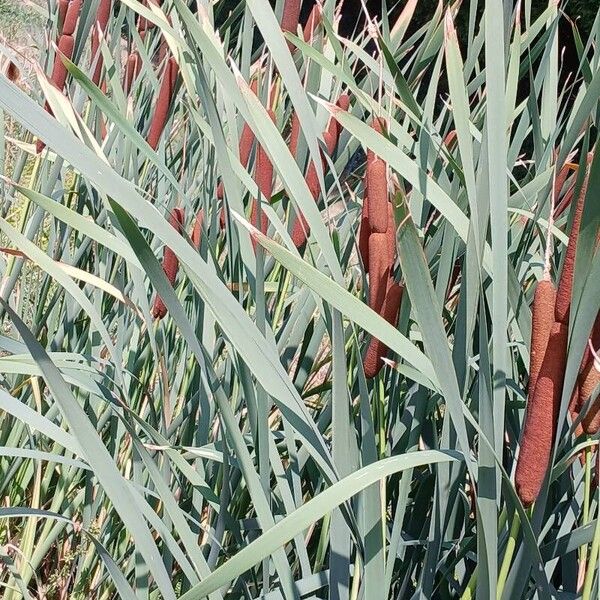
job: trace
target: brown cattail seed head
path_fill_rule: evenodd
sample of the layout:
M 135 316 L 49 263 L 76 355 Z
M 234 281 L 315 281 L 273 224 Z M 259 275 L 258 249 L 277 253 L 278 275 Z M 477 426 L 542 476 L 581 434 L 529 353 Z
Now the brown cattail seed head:
M 171 57 L 166 64 L 153 117 L 148 134 L 147 141 L 152 148 L 156 149 L 168 118 L 169 109 L 174 92 L 175 84 L 178 74 L 178 66 L 174 58 Z
M 387 233 L 372 233 L 369 237 L 369 306 L 375 311 L 381 314 L 381 310 L 387 289 L 390 272 L 389 257 L 389 246 Z
M 57 8 L 58 18 L 58 33 L 62 33 L 63 28 L 67 12 L 71 0 L 58 0 Z
M 535 389 L 528 402 L 519 455 L 515 475 L 515 482 L 517 493 L 524 506 L 529 506 L 537 499 L 550 461 L 562 391 L 566 358 L 566 349 L 569 329 L 565 323 L 553 323 L 547 348 Z
M 66 11 L 63 24 L 61 33 L 64 35 L 73 35 L 77 26 L 77 23 L 81 6 L 81 0 L 71 0 Z
M 373 337 L 370 342 L 363 361 L 363 366 L 366 378 L 372 378 L 376 376 L 383 366 L 382 358 L 387 355 L 388 349 L 381 341 Z M 404 287 L 392 282 L 387 290 L 382 310 L 382 316 L 390 324 L 395 325 L 397 320 Z
M 138 76 L 141 69 L 141 59 L 139 54 L 136 50 L 128 56 L 126 64 L 124 82 L 123 86 L 125 95 L 128 95 L 131 89 L 133 83 L 137 76 Z
M 388 215 L 387 206 L 388 199 L 387 178 L 387 164 L 370 149 L 367 152 L 367 158 L 365 178 L 365 190 L 369 200 L 369 222 L 371 231 L 384 234 L 387 230 L 387 219 Z M 385 122 L 380 118 L 375 118 L 370 126 L 380 134 L 385 130 Z
M 532 325 L 530 355 L 529 388 L 528 386 L 530 397 L 534 392 L 538 377 L 544 358 L 554 320 L 554 312 L 556 292 L 554 286 L 551 281 L 545 279 L 538 282 L 535 292 L 532 307 Z
M 169 247 L 165 247 L 163 253 L 163 270 L 171 286 L 174 286 L 178 272 L 179 264 L 178 258 L 173 251 Z M 184 209 L 179 207 L 172 210 L 169 220 L 170 225 L 176 229 L 179 234 L 182 230 L 184 221 Z M 154 303 L 152 312 L 154 319 L 161 319 L 166 315 L 167 309 L 165 304 L 157 293 Z
M 243 128 L 240 138 L 239 145 L 239 149 L 240 161 L 243 166 L 247 167 L 255 137 L 254 133 L 249 125 L 246 123 Z
M 366 274 L 369 272 L 369 239 L 371 232 L 369 225 L 368 212 L 368 198 L 365 194 L 361 215 L 359 237 L 358 245 L 359 251 Z
M 315 3 L 308 18 L 308 19 L 303 31 L 303 36 L 306 43 L 310 43 L 312 40 L 315 32 L 318 27 L 322 21 L 322 9 L 319 3 Z
M 193 245 L 196 249 L 200 248 L 202 229 L 204 218 L 204 210 L 203 208 L 198 211 L 194 224 L 192 232 L 191 239 Z
M 568 322 L 572 290 L 577 245 L 577 241 L 579 233 L 583 208 L 589 180 L 589 172 L 585 177 L 576 205 L 568 244 L 557 292 L 555 311 L 555 320 L 563 322 Z
M 295 35 L 297 31 L 301 7 L 301 0 L 285 0 L 281 21 L 281 28 L 283 32 L 290 32 Z M 291 49 L 292 44 L 288 41 L 288 45 Z
M 95 85 L 99 85 L 103 62 L 101 54 L 99 53 L 100 39 L 99 31 L 105 32 L 111 12 L 111 6 L 112 0 L 101 0 L 98 9 L 96 17 L 96 23 L 92 30 L 91 47 L 91 51 L 92 63 L 96 61 L 92 80 Z

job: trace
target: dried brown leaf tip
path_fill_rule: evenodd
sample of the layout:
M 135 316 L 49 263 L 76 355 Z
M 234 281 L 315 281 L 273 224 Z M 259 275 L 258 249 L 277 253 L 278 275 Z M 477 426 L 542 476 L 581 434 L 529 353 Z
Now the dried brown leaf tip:
M 171 248 L 166 245 L 163 252 L 163 270 L 171 286 L 175 285 L 176 280 L 179 267 L 179 260 Z M 170 225 L 179 233 L 183 230 L 184 220 L 184 209 L 177 207 L 172 210 L 169 220 Z M 153 305 L 152 314 L 155 319 L 163 319 L 167 312 L 167 309 L 161 297 L 157 294 Z
M 19 80 L 20 76 L 20 70 L 16 64 L 12 60 L 8 60 L 4 68 L 4 74 L 11 82 L 15 83 Z

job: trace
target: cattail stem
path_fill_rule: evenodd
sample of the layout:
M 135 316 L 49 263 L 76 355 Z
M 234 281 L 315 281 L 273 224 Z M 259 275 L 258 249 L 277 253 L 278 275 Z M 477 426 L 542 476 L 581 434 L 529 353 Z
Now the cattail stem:
M 520 519 L 519 515 L 515 510 L 504 555 L 500 570 L 498 576 L 496 599 L 500 600 L 504 589 L 516 547 L 517 540 L 520 527 Z

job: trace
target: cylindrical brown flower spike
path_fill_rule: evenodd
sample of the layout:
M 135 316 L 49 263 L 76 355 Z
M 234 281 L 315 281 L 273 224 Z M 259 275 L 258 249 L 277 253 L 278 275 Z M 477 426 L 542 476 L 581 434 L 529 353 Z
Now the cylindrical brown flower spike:
M 257 152 L 255 164 L 255 180 L 259 190 L 263 199 L 270 203 L 273 185 L 273 166 L 271 161 L 263 147 L 259 145 Z M 258 200 L 254 199 L 252 205 L 250 222 L 256 227 L 260 229 L 263 234 L 266 234 L 268 226 L 268 219 L 265 212 L 261 211 L 260 226 L 258 223 Z M 275 120 L 275 113 L 270 109 L 267 111 L 273 123 Z M 252 245 L 256 246 L 254 240 Z
M 281 28 L 283 32 L 290 32 L 295 35 L 297 32 L 301 7 L 301 0 L 285 0 L 281 21 Z M 288 41 L 288 47 L 292 48 L 293 44 Z
M 555 311 L 555 319 L 560 322 L 567 322 L 569 317 L 576 253 L 577 245 L 577 241 L 579 233 L 583 208 L 589 180 L 589 171 L 583 183 L 576 205 L 568 244 L 557 292 Z
M 367 274 L 369 271 L 369 238 L 371 234 L 368 217 L 368 197 L 365 195 L 362 208 L 358 241 L 358 247 L 365 271 Z
M 68 72 L 60 56 L 57 55 L 54 61 L 52 73 L 50 77 L 50 82 L 58 89 L 62 91 L 64 89 Z M 59 52 L 63 54 L 66 58 L 71 59 L 73 54 L 74 44 L 74 38 L 70 35 L 61 35 L 57 44 Z M 38 139 L 36 143 L 36 151 L 38 154 L 44 149 L 45 145 L 43 141 Z M 45 110 L 51 114 L 53 113 L 48 102 L 45 102 Z
M 60 56 L 56 56 L 50 81 L 58 89 L 62 91 L 65 85 L 68 72 Z M 74 46 L 74 38 L 70 35 L 62 35 L 58 42 L 58 50 L 69 59 L 72 57 Z
M 112 0 L 101 0 L 98 9 L 96 17 L 96 23 L 92 30 L 91 47 L 91 55 L 92 63 L 96 61 L 92 80 L 95 85 L 99 85 L 103 63 L 102 55 L 99 53 L 100 41 L 99 31 L 105 32 L 110 17 Z
M 81 6 L 81 0 L 71 0 L 67 8 L 61 32 L 63 36 L 64 35 L 73 35 L 77 26 L 78 19 Z
M 144 32 L 155 27 L 154 22 L 148 21 L 145 17 L 139 16 L 137 28 L 139 32 Z M 162 0 L 150 0 L 154 5 L 158 6 L 162 6 Z M 148 7 L 148 0 L 144 0 L 144 4 Z
M 292 229 L 291 237 L 294 244 L 297 248 L 301 248 L 305 243 L 310 232 L 310 228 L 304 216 L 299 213 Z M 328 155 L 331 156 L 334 154 L 338 141 L 341 128 L 335 119 L 331 118 L 326 131 L 324 132 L 323 137 Z M 317 171 L 313 161 L 311 161 L 308 167 L 305 178 L 306 183 L 314 200 L 317 201 L 320 193 L 320 189 Z M 292 119 L 290 141 L 290 150 L 293 156 L 296 157 L 298 138 L 300 130 L 298 118 L 294 112 Z M 349 95 L 343 94 L 337 100 L 336 105 L 343 110 L 347 111 L 349 104 Z M 323 171 L 326 167 L 326 162 L 321 151 L 321 156 Z
M 166 245 L 163 252 L 163 270 L 171 286 L 174 286 L 179 268 L 179 262 L 177 257 L 173 251 Z M 172 210 L 169 221 L 170 225 L 179 233 L 182 231 L 184 220 L 184 209 L 177 207 Z M 161 297 L 157 293 L 153 307 L 152 314 L 155 319 L 161 319 L 167 314 L 167 309 Z
M 303 31 L 304 40 L 306 43 L 310 43 L 314 36 L 316 30 L 322 21 L 322 8 L 317 1 L 313 7 L 310 13 L 307 21 Z
M 515 473 L 515 483 L 517 494 L 525 507 L 530 506 L 538 497 L 550 461 L 560 405 L 566 360 L 566 348 L 568 336 L 568 326 L 564 323 L 554 323 L 535 389 L 528 402 L 523 432 L 521 439 L 520 450 Z
M 367 158 L 365 180 L 365 185 L 366 193 L 369 199 L 369 220 L 371 231 L 384 234 L 387 230 L 388 211 L 387 209 L 388 197 L 387 174 L 387 164 L 370 149 L 367 151 Z M 382 133 L 384 129 L 382 119 L 375 119 L 371 125 L 378 133 Z
M 204 218 L 204 210 L 203 208 L 198 211 L 194 224 L 192 232 L 191 239 L 193 245 L 196 249 L 200 248 L 202 229 Z
M 530 351 L 530 359 L 529 382 L 528 388 L 529 392 L 529 398 L 533 395 L 543 361 L 554 320 L 554 316 L 556 292 L 553 283 L 548 279 L 542 279 L 537 285 L 534 295 L 532 307 L 532 325 Z
M 179 70 L 175 59 L 171 57 L 166 64 L 152 121 L 148 132 L 147 141 L 154 151 L 157 147 L 168 117 L 169 110 L 172 99 Z
M 128 56 L 125 69 L 125 73 L 123 87 L 125 95 L 129 95 L 131 88 L 141 69 L 141 58 L 138 52 L 134 51 Z
M 69 0 L 58 0 L 57 6 L 58 20 L 58 30 L 59 34 L 63 32 L 63 27 L 70 2 Z
M 388 285 L 390 274 L 389 247 L 388 237 L 386 233 L 372 233 L 369 237 L 369 306 L 375 311 L 381 314 L 381 312 Z
M 370 342 L 363 361 L 363 366 L 366 378 L 371 378 L 375 377 L 384 365 L 382 359 L 387 355 L 388 349 L 383 342 L 373 337 Z M 387 291 L 381 313 L 384 319 L 390 324 L 395 325 L 397 320 L 403 291 L 403 287 L 395 283 L 391 283 Z

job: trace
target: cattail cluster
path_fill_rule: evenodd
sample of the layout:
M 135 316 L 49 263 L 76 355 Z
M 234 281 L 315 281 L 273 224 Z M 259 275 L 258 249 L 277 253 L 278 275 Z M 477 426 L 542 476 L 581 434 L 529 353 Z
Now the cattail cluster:
M 179 267 L 179 260 L 171 248 L 165 247 L 163 253 L 163 270 L 171 286 L 175 285 L 176 280 Z M 183 208 L 177 207 L 172 210 L 169 220 L 170 225 L 179 233 L 183 230 L 184 220 L 184 212 Z M 157 294 L 155 298 L 153 307 L 152 314 L 155 319 L 163 319 L 167 312 L 167 309 L 161 297 Z
M 301 248 L 305 243 L 310 232 L 310 228 L 304 216 L 300 213 L 293 225 L 291 236 L 293 242 L 297 248 Z M 338 142 L 341 131 L 339 124 L 334 118 L 330 119 L 327 129 L 323 135 L 326 151 L 329 156 L 333 156 Z M 305 175 L 305 180 L 312 196 L 315 202 L 318 201 L 320 190 L 317 171 L 313 161 L 311 161 Z M 299 121 L 295 112 L 292 116 L 289 147 L 291 153 L 296 159 L 300 128 Z M 350 97 L 346 94 L 341 94 L 336 103 L 337 107 L 344 111 L 348 111 L 350 104 Z M 325 158 L 321 152 L 321 163 L 324 171 L 327 164 Z
M 170 107 L 175 91 L 175 86 L 179 71 L 177 63 L 173 57 L 170 57 L 165 66 L 157 100 L 147 137 L 147 141 L 151 148 L 155 150 L 158 146 L 159 141 L 167 121 Z
M 74 48 L 74 35 L 77 25 L 81 4 L 81 0 L 72 0 L 67 3 L 62 3 L 58 5 L 59 13 L 60 36 L 58 39 L 57 45 L 59 53 L 71 60 Z M 65 86 L 68 73 L 67 69 L 60 56 L 57 55 L 54 60 L 53 68 L 50 78 L 50 83 L 58 90 L 63 91 Z M 46 145 L 39 139 L 36 144 L 36 149 L 37 153 L 41 152 Z M 45 110 L 52 115 L 52 110 L 46 101 Z
M 369 149 L 367 158 L 364 187 L 365 191 L 361 216 L 358 245 L 365 269 L 369 275 L 369 306 L 391 324 L 395 324 L 397 320 L 404 288 L 393 280 L 393 268 L 396 258 L 396 227 L 392 204 L 389 200 L 387 181 L 387 164 Z M 383 366 L 383 359 L 387 355 L 388 349 L 381 341 L 373 337 L 370 341 L 363 359 L 363 368 L 367 378 L 374 378 Z M 384 133 L 385 123 L 380 119 L 375 119 L 371 126 L 380 133 Z
M 534 296 L 532 310 L 532 327 L 530 357 L 530 375 L 527 408 L 515 474 L 516 491 L 524 506 L 529 506 L 537 499 L 549 465 L 554 442 L 563 388 L 567 354 L 568 329 L 576 249 L 587 185 L 587 175 L 575 208 L 567 250 L 557 289 L 553 285 L 549 278 L 547 265 L 544 279 L 538 283 Z M 582 396 L 589 397 L 595 375 L 593 361 L 590 376 L 589 359 L 584 357 L 575 392 L 569 406 L 572 417 L 576 416 L 582 403 Z M 600 416 L 596 424 L 591 410 L 585 419 L 584 428 L 600 427 Z M 562 188 L 566 179 L 563 169 L 559 174 L 557 184 Z

